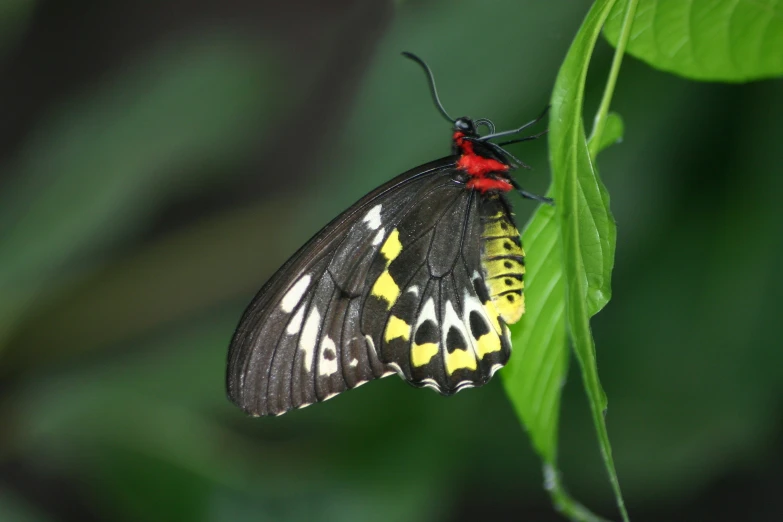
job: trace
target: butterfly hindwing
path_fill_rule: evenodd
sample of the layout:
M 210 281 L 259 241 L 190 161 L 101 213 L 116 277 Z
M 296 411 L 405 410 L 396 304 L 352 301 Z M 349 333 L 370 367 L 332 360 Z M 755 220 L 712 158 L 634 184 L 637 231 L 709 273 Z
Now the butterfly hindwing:
M 399 231 L 416 230 L 418 236 L 409 241 L 404 233 L 393 260 L 388 260 L 388 274 L 395 283 L 394 300 L 387 314 L 388 301 L 371 293 L 364 306 L 363 326 L 380 338 L 380 357 L 412 385 L 430 387 L 447 396 L 467 387 L 484 385 L 509 358 L 511 348 L 506 327 L 489 295 L 484 277 L 484 214 L 498 210 L 495 201 L 487 205 L 482 197 L 471 191 L 460 190 L 455 197 L 442 196 L 437 211 L 430 211 L 430 229 L 423 228 L 422 207 L 402 219 L 398 226 Z M 376 271 L 373 276 L 382 281 L 388 276 Z M 420 261 L 426 246 L 426 261 Z

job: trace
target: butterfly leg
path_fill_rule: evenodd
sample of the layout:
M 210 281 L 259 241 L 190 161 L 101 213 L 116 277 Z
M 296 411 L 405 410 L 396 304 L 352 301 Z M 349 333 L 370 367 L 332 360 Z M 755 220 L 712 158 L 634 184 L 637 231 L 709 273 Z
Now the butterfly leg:
M 520 127 L 515 129 L 493 133 L 482 137 L 481 139 L 485 141 L 495 138 L 513 135 L 518 133 L 527 128 L 537 123 L 543 119 L 546 115 L 550 108 L 548 104 L 541 114 L 536 118 L 526 123 Z
M 554 206 L 554 200 L 551 198 L 531 193 L 524 190 L 513 178 L 509 180 L 512 185 L 523 198 L 529 199 L 541 202 L 549 205 Z

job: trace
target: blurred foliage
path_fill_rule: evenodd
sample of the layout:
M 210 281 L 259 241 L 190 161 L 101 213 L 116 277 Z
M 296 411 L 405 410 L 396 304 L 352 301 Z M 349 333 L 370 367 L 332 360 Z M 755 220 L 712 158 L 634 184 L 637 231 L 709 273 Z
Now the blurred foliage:
M 61 267 L 88 252 L 95 255 L 146 225 L 150 214 L 173 192 L 184 191 L 205 181 L 189 173 L 194 166 L 229 154 L 245 145 L 236 134 L 262 114 L 263 91 L 270 92 L 271 69 L 258 57 L 217 37 L 211 41 L 188 42 L 158 52 L 90 94 L 88 99 L 75 100 L 41 125 L 41 130 L 19 154 L 10 174 L 11 180 L 0 198 L 0 222 L 2 226 L 0 293 L 4 298 L 0 314 L 0 336 L 4 336 L 17 315 L 55 279 L 62 283 Z M 204 103 L 211 99 L 223 100 L 221 104 Z M 84 187 L 90 187 L 89 197 L 84 197 Z
M 33 0 L 6 0 L 0 3 L 0 58 L 11 44 L 18 39 L 23 32 L 36 4 Z
M 0 125 L 12 147 L 0 166 L 0 520 L 389 520 L 556 519 L 541 486 L 541 471 L 498 381 L 447 399 L 388 378 L 318 406 L 275 419 L 249 420 L 225 400 L 223 386 L 226 345 L 244 306 L 269 275 L 315 231 L 361 195 L 403 170 L 448 153 L 449 131 L 432 106 L 419 70 L 398 56 L 403 49 L 418 52 L 434 67 L 444 103 L 451 112 L 491 118 L 503 129 L 528 120 L 545 106 L 560 64 L 587 8 L 565 0 L 544 3 L 499 0 L 479 9 L 474 1 L 401 2 L 392 14 L 368 3 L 285 14 L 285 6 L 231 4 L 242 16 L 216 16 L 208 3 L 196 3 L 174 21 L 159 9 L 141 7 L 144 17 L 107 16 L 101 39 L 87 45 L 61 41 L 51 29 L 77 23 L 85 13 L 37 1 L 31 15 L 1 16 L 3 110 L 36 105 L 23 130 Z M 611 399 L 610 429 L 618 471 L 633 520 L 780 520 L 782 362 L 778 305 L 783 296 L 777 261 L 783 254 L 779 141 L 783 138 L 783 97 L 779 80 L 732 86 L 690 83 L 629 59 L 624 64 L 613 106 L 626 122 L 623 143 L 601 153 L 601 173 L 610 191 L 619 234 L 611 304 L 592 320 L 602 381 Z M 600 512 L 614 513 L 579 379 L 571 378 L 563 389 L 559 460 L 574 495 Z M 14 66 L 18 56 L 42 59 L 54 52 L 91 53 L 116 37 L 155 25 L 163 36 L 130 43 L 125 53 L 107 45 L 106 67 L 60 90 L 60 77 L 33 63 Z M 513 151 L 537 169 L 519 178 L 528 190 L 544 193 L 548 182 L 546 144 L 540 140 Z M 597 106 L 612 50 L 601 42 L 587 78 L 586 115 Z M 17 85 L 51 85 L 51 99 L 40 101 Z M 42 54 L 25 53 L 36 37 L 58 48 Z M 515 201 L 520 223 L 533 211 L 529 202 Z M 81 8 L 105 14 L 122 7 L 90 4 Z

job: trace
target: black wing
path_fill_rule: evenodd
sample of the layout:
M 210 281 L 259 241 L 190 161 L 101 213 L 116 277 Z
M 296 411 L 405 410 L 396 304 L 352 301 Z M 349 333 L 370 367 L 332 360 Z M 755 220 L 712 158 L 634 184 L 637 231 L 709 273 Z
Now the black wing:
M 481 215 L 485 215 L 490 198 L 465 188 L 463 175 L 455 169 L 453 156 L 416 168 L 373 191 L 325 227 L 304 246 L 266 283 L 247 309 L 232 339 L 228 357 L 227 386 L 230 399 L 248 413 L 259 415 L 279 414 L 323 400 L 369 381 L 396 372 L 413 385 L 431 387 L 447 395 L 466 387 L 484 384 L 508 359 L 510 348 L 507 329 L 487 294 L 481 263 Z

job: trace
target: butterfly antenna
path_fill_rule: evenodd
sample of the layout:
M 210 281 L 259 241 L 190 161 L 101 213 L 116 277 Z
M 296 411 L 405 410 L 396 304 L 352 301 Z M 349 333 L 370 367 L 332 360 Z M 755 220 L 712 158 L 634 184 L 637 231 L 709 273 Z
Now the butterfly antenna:
M 433 73 L 429 67 L 422 59 L 410 52 L 402 52 L 402 55 L 418 63 L 424 70 L 428 76 L 431 93 L 436 106 L 444 117 L 453 124 L 456 120 L 449 115 L 444 108 L 439 98 L 436 87 Z

